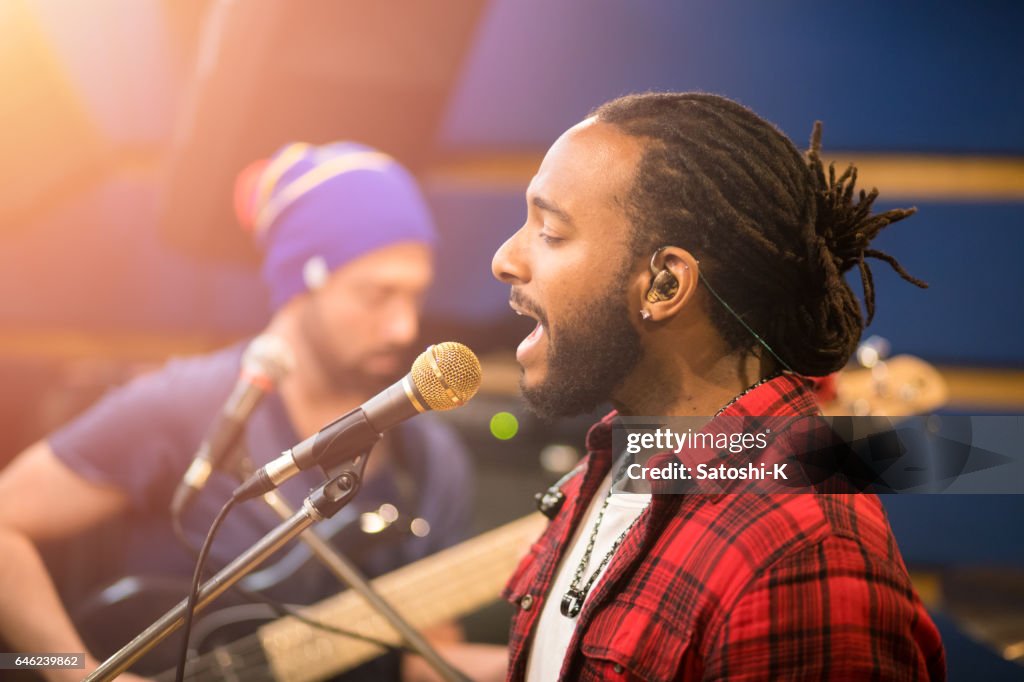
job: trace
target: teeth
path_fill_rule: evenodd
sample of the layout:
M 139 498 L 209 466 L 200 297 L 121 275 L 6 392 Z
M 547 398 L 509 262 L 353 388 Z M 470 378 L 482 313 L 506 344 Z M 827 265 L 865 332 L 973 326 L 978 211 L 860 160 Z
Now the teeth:
M 519 316 L 523 316 L 523 313 L 517 310 L 515 311 L 514 312 Z

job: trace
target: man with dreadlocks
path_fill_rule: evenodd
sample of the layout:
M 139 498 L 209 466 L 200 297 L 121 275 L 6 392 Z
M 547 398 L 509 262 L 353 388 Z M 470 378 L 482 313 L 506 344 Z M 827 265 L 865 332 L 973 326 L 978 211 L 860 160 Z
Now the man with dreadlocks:
M 670 495 L 610 494 L 613 475 L 612 429 L 617 414 L 718 418 L 818 414 L 807 378 L 839 371 L 855 349 L 866 321 L 843 273 L 859 269 L 869 323 L 876 303 L 867 258 L 879 258 L 919 287 L 894 259 L 869 247 L 881 229 L 913 213 L 910 209 L 871 214 L 876 192 L 855 194 L 856 170 L 825 169 L 819 155 L 821 131 L 817 125 L 806 157 L 777 129 L 734 101 L 706 93 L 630 95 L 605 104 L 554 142 L 527 190 L 527 222 L 494 254 L 494 276 L 510 285 L 512 309 L 537 319 L 537 327 L 517 348 L 523 394 L 536 412 L 550 416 L 578 414 L 609 400 L 617 409 L 590 430 L 587 459 L 561 489 L 565 501 L 506 587 L 506 596 L 517 608 L 511 629 L 509 680 L 846 679 L 944 679 L 944 652 L 938 632 L 915 593 L 876 495 L 774 494 Z

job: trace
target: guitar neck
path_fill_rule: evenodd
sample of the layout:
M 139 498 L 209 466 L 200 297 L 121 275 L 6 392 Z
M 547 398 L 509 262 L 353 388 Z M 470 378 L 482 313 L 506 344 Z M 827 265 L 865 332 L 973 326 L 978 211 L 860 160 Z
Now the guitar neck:
M 541 514 L 533 514 L 437 553 L 372 581 L 374 587 L 415 629 L 427 628 L 465 615 L 493 601 L 531 542 L 539 536 L 547 520 Z M 382 648 L 363 641 L 328 633 L 287 617 L 260 627 L 257 635 L 273 677 L 284 682 L 302 682 L 325 679 L 383 654 Z M 400 643 L 400 638 L 385 620 L 370 607 L 361 596 L 348 590 L 303 610 L 308 618 L 395 645 Z

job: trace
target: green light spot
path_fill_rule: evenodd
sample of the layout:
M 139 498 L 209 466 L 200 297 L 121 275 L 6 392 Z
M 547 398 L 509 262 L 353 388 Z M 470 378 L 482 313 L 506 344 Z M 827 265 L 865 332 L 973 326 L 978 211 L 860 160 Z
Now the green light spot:
M 493 436 L 500 440 L 508 440 L 512 438 L 517 434 L 519 426 L 517 418 L 512 414 L 508 412 L 498 412 L 490 419 L 490 429 Z

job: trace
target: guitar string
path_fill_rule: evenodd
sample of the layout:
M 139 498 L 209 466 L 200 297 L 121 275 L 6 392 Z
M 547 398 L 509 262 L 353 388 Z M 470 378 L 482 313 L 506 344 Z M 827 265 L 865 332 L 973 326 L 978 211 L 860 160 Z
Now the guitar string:
M 216 661 L 216 650 L 203 654 L 198 658 L 193 660 L 193 665 L 187 670 L 188 678 L 201 682 L 207 680 L 214 682 L 224 679 L 223 666 Z M 240 647 L 237 656 L 232 655 L 232 659 L 238 658 L 240 662 L 236 664 L 232 661 L 231 670 L 241 679 L 251 679 L 242 672 L 267 668 L 268 662 L 259 647 L 250 647 Z M 242 639 L 249 639 L 256 636 L 251 635 Z
M 272 681 L 276 678 L 268 672 L 268 662 L 257 652 L 253 652 L 258 654 L 250 660 L 246 662 L 246 657 L 242 657 L 242 662 L 237 665 L 232 665 L 231 670 L 235 675 L 236 678 L 248 681 L 254 679 L 254 672 L 262 673 L 263 679 Z M 204 679 L 213 682 L 224 679 L 225 675 L 221 666 L 214 668 L 207 668 L 200 680 Z
M 494 555 L 499 553 L 489 546 L 471 556 L 465 557 L 463 561 L 479 567 L 468 571 L 470 577 L 475 577 L 479 574 L 493 575 L 493 565 L 484 566 L 479 560 L 482 555 Z M 390 581 L 388 588 L 398 592 L 409 590 L 420 580 L 420 576 L 409 576 L 408 579 Z M 519 553 L 511 549 L 502 552 L 502 556 L 492 563 L 511 563 L 518 558 Z M 439 565 L 423 572 L 431 577 L 435 577 L 448 571 L 449 567 L 445 565 Z M 410 601 L 414 604 L 421 604 L 425 598 L 432 596 L 416 591 Z M 457 593 L 464 592 L 464 587 L 448 584 L 449 592 L 453 591 Z M 504 550 L 505 541 L 496 544 Z M 467 581 L 471 586 L 476 583 L 472 581 Z
M 416 567 L 416 571 L 404 571 L 400 570 L 382 579 L 381 584 L 382 589 L 400 591 L 428 577 L 434 577 L 450 570 L 451 561 L 444 561 L 426 566 Z M 490 566 L 482 566 L 479 560 L 481 556 L 497 554 L 496 548 L 504 549 L 511 542 L 503 537 L 489 538 L 487 544 L 471 548 L 465 548 L 467 551 L 459 563 L 467 562 L 475 566 L 480 566 L 472 573 L 488 573 L 492 570 Z M 515 550 L 509 549 L 502 554 L 519 554 Z
M 243 661 L 238 665 L 232 665 L 232 671 L 240 672 L 257 668 L 265 668 L 270 661 L 264 652 L 265 648 L 258 634 L 253 634 L 239 640 L 230 646 Z M 450 561 L 431 562 L 431 566 L 415 567 L 422 570 L 400 572 L 413 574 L 407 580 L 396 580 L 400 578 L 406 578 L 406 575 L 392 575 L 392 580 L 386 581 L 388 586 L 381 585 L 381 591 L 392 591 L 401 592 L 403 588 L 408 588 L 410 584 L 430 578 L 447 571 Z M 472 559 L 479 559 L 481 555 L 495 554 L 494 545 L 504 549 L 511 542 L 501 536 L 488 538 L 487 542 L 464 550 L 475 550 L 468 556 L 461 557 L 462 561 L 470 564 L 479 566 L 481 562 Z M 221 679 L 222 665 L 216 661 L 216 651 L 208 652 L 193 660 L 197 668 L 195 675 L 213 674 L 215 679 Z M 379 615 L 374 613 L 359 619 L 353 625 L 357 626 L 364 625 L 369 621 L 381 619 Z M 307 625 L 307 629 L 301 635 L 306 641 L 316 641 L 314 629 Z M 357 632 L 355 637 L 336 631 L 336 636 L 359 640 L 360 636 Z M 490 572 L 482 567 L 474 571 L 469 571 L 469 578 L 475 577 L 477 573 Z M 256 657 L 251 663 L 243 662 L 249 655 L 254 653 Z M 413 599 L 413 604 L 421 604 L 423 599 Z M 432 596 L 436 603 L 438 596 L 436 590 Z M 330 646 L 335 649 L 337 642 L 331 642 Z M 457 595 L 463 593 L 464 589 L 456 590 Z M 451 582 L 444 584 L 452 588 Z M 372 644 L 376 642 L 367 642 L 364 638 L 364 643 Z M 300 646 L 297 642 L 290 647 Z M 200 667 L 201 662 L 206 664 Z M 408 567 L 413 568 L 414 564 Z

